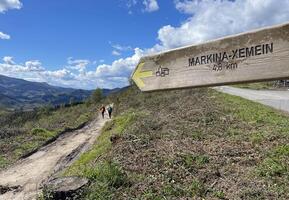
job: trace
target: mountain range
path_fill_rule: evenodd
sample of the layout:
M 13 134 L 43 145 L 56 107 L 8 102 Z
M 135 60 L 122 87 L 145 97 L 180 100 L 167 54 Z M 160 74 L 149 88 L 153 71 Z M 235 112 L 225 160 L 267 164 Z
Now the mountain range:
M 20 79 L 0 75 L 0 109 L 10 110 L 21 109 L 27 110 L 44 105 L 50 104 L 54 105 L 58 105 L 71 102 L 69 101 L 78 102 L 83 101 L 92 94 L 93 90 L 87 90 L 67 88 L 52 86 L 46 83 L 32 82 Z M 111 90 L 107 89 L 103 89 L 103 93 L 105 96 L 111 93 L 119 90 L 118 88 Z

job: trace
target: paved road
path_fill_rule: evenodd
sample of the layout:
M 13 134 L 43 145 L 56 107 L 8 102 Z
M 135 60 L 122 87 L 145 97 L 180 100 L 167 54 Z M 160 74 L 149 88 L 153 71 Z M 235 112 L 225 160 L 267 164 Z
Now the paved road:
M 238 96 L 266 105 L 282 111 L 289 112 L 289 91 L 282 91 L 262 90 L 257 90 L 243 89 L 232 87 L 226 86 L 223 86 L 219 87 L 214 87 L 215 90 L 222 92 L 233 95 Z

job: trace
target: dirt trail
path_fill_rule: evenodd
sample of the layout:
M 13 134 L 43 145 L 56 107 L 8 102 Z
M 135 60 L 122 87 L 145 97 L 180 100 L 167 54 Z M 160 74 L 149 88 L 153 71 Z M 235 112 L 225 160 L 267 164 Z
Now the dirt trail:
M 103 119 L 99 118 L 95 120 L 80 130 L 70 132 L 61 136 L 54 142 L 42 148 L 37 152 L 27 158 L 19 161 L 15 165 L 8 169 L 0 172 L 0 186 L 7 188 L 10 191 L 0 194 L 0 200 L 26 200 L 36 199 L 38 193 L 43 182 L 47 181 L 51 176 L 70 164 L 75 159 L 79 156 L 80 153 L 88 149 L 93 143 L 99 134 L 102 127 L 108 119 Z

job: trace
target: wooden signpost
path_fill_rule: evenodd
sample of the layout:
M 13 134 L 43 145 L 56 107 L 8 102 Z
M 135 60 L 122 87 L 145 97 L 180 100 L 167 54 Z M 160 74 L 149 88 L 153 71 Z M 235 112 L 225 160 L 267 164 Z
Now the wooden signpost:
M 281 25 L 266 28 L 224 38 L 197 45 L 189 46 L 172 50 L 155 55 L 141 58 L 140 61 L 132 75 L 132 78 L 138 87 L 143 91 L 149 91 L 180 88 L 206 86 L 213 86 L 230 84 L 281 79 L 289 77 L 289 23 Z

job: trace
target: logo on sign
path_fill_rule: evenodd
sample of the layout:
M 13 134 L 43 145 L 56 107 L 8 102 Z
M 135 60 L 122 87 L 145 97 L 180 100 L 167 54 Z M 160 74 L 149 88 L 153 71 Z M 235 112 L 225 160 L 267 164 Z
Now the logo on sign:
M 159 77 L 157 76 L 164 77 L 166 76 L 169 75 L 169 69 L 167 68 L 163 68 L 160 66 L 156 72 L 156 76 Z

